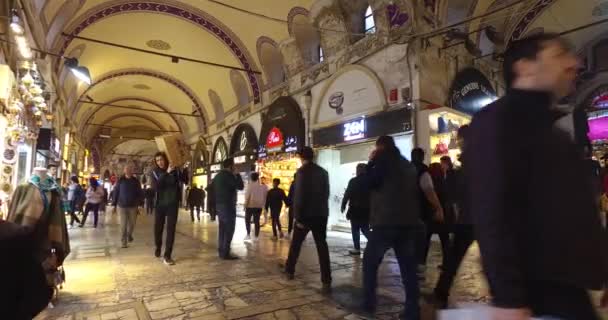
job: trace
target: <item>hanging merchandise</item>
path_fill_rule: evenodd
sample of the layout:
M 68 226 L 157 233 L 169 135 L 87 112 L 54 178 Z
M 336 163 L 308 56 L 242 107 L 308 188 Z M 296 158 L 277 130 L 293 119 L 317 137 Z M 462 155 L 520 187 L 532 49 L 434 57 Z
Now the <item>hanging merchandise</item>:
M 459 157 L 461 150 L 458 144 L 457 133 L 461 126 L 470 123 L 471 118 L 468 114 L 446 107 L 440 107 L 433 109 L 427 109 L 423 110 L 418 113 L 418 126 L 417 130 L 418 134 L 418 145 L 425 149 L 426 157 L 425 162 L 428 163 L 440 162 L 440 158 L 444 156 L 449 156 L 455 164 L 459 165 Z

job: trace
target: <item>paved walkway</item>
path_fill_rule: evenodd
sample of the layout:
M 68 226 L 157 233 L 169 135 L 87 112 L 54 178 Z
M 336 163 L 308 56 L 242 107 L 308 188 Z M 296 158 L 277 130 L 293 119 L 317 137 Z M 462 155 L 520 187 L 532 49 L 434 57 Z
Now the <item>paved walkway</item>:
M 287 240 L 273 242 L 268 228 L 264 230 L 259 243 L 244 243 L 245 229 L 243 219 L 237 219 L 237 229 L 233 243 L 233 252 L 242 258 L 236 261 L 224 261 L 217 258 L 216 246 L 217 224 L 208 220 L 191 224 L 187 212 L 180 212 L 174 251 L 175 266 L 166 266 L 153 256 L 154 249 L 151 217 L 140 216 L 134 236 L 135 240 L 128 249 L 121 249 L 116 215 L 108 214 L 99 219 L 104 222 L 97 228 L 71 229 L 72 252 L 65 264 L 67 280 L 53 308 L 44 312 L 36 319 L 88 320 L 175 319 L 208 320 L 231 319 L 257 319 L 261 320 L 282 319 L 312 320 L 331 319 L 361 319 L 351 311 L 361 302 L 361 258 L 347 255 L 351 243 L 349 234 L 330 233 L 329 242 L 335 291 L 329 296 L 321 296 L 318 264 L 314 244 L 310 236 L 303 249 L 294 281 L 285 281 L 277 265 L 286 258 L 289 245 Z M 379 283 L 380 305 L 376 319 L 397 319 L 404 299 L 397 264 L 394 258 L 388 256 L 381 269 Z M 487 292 L 478 264 L 478 254 L 475 247 L 470 252 L 454 288 L 452 304 L 487 301 Z M 426 285 L 423 291 L 430 291 L 430 285 L 436 281 L 439 250 L 434 246 L 430 259 Z M 424 319 L 433 319 L 433 309 L 423 304 Z

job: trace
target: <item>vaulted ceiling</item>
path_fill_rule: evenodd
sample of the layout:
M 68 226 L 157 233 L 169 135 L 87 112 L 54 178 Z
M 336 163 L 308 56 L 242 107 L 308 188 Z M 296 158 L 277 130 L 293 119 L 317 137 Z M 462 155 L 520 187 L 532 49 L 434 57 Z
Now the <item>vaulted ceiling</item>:
M 225 112 L 249 102 L 258 103 L 268 82 L 262 71 L 258 54 L 260 38 L 269 39 L 277 43 L 289 36 L 287 24 L 258 17 L 227 7 L 232 6 L 285 20 L 294 7 L 309 8 L 313 0 L 258 0 L 254 1 L 222 0 L 222 4 L 207 0 L 154 0 L 144 1 L 122 0 L 75 0 L 71 1 L 43 0 L 31 0 L 47 30 L 46 44 L 50 50 L 79 60 L 79 64 L 89 68 L 93 82 L 90 86 L 76 81 L 59 60 L 56 69 L 61 88 L 65 94 L 73 123 L 77 126 L 85 143 L 101 134 L 114 137 L 122 127 L 132 129 L 150 138 L 165 132 L 181 131 L 187 137 L 204 133 L 209 124 L 221 119 Z M 165 54 L 169 56 L 161 56 L 110 46 L 97 42 L 66 36 L 65 34 L 107 42 Z M 214 66 L 180 59 L 172 59 L 171 55 L 218 64 Z M 160 113 L 168 110 L 174 114 Z
M 182 132 L 187 138 L 204 132 L 210 124 L 223 118 L 224 114 L 249 102 L 256 103 L 261 99 L 261 92 L 270 86 L 275 75 L 265 73 L 259 56 L 270 42 L 276 44 L 289 37 L 288 24 L 241 12 L 238 8 L 285 20 L 295 8 L 310 9 L 316 0 L 220 0 L 152 0 L 30 0 L 47 31 L 46 43 L 49 50 L 79 59 L 80 64 L 89 68 L 94 82 L 90 86 L 77 82 L 60 63 L 55 66 L 61 88 L 65 95 L 73 123 L 78 127 L 84 141 L 90 141 L 101 133 L 116 137 L 107 145 L 115 146 L 129 137 L 149 139 L 164 132 Z M 481 50 L 483 55 L 502 51 L 506 42 L 540 30 L 561 32 L 604 19 L 608 13 L 608 0 L 426 0 L 422 2 L 435 7 L 439 26 L 444 26 L 506 6 L 510 6 L 508 10 L 466 24 L 462 29 L 471 33 L 469 37 Z M 579 49 L 608 30 L 608 24 L 600 24 L 594 27 L 570 33 L 566 35 Z M 214 66 L 149 54 L 62 35 L 62 33 L 103 41 L 174 56 L 180 56 L 222 65 Z M 490 25 L 497 31 L 496 37 L 488 37 L 486 32 L 478 31 Z M 342 0 L 318 0 L 328 2 Z

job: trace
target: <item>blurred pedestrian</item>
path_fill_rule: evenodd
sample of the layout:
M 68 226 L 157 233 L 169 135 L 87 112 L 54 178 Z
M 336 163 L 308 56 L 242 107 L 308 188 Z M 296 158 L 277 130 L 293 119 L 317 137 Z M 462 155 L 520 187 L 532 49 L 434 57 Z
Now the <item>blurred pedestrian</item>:
M 68 187 L 67 195 L 67 199 L 69 203 L 69 214 L 71 218 L 70 223 L 70 227 L 73 227 L 74 222 L 81 223 L 81 222 L 75 212 L 82 212 L 82 204 L 86 198 L 85 192 L 79 184 L 78 177 L 72 176 L 70 179 L 70 183 Z
M 347 221 L 350 219 L 352 236 L 354 247 L 348 252 L 352 255 L 361 255 L 360 240 L 360 234 L 363 233 L 367 240 L 369 233 L 370 198 L 369 182 L 366 176 L 366 164 L 361 163 L 356 166 L 356 177 L 352 178 L 349 182 L 342 201 L 341 207 L 341 211 L 345 212 L 348 203 L 348 210 L 346 214 Z
M 470 128 L 468 145 L 464 157 L 470 179 L 471 205 L 476 236 L 481 252 L 483 269 L 488 279 L 494 307 L 490 312 L 491 319 L 527 319 L 531 316 L 565 319 L 599 319 L 587 291 L 608 288 L 608 241 L 606 233 L 600 226 L 595 198 L 590 175 L 584 164 L 580 149 L 567 133 L 555 126 L 555 122 L 565 115 L 555 107 L 558 101 L 572 92 L 580 64 L 570 45 L 557 34 L 540 33 L 512 42 L 504 53 L 503 72 L 507 89 L 506 95 L 483 109 L 475 115 Z
M 292 241 L 290 247 L 285 269 L 288 279 L 294 279 L 295 271 L 295 267 L 301 251 L 301 247 L 309 232 L 312 232 L 317 250 L 321 272 L 321 280 L 323 284 L 323 292 L 328 293 L 331 289 L 331 273 L 329 251 L 326 239 L 327 233 L 327 225 L 329 213 L 329 179 L 327 171 L 313 162 L 314 156 L 314 152 L 312 148 L 308 147 L 302 147 L 304 148 L 298 153 L 303 165 L 297 171 L 295 181 L 295 192 L 293 206 L 295 217 L 295 223 Z
M 117 211 L 120 217 L 121 225 L 121 236 L 122 248 L 128 248 L 128 243 L 133 242 L 133 233 L 136 223 L 138 208 L 143 198 L 143 194 L 139 180 L 133 174 L 133 169 L 131 165 L 125 165 L 124 170 L 124 175 L 120 177 L 113 190 L 114 194 L 113 201 L 114 210 Z
M 179 170 L 175 168 L 170 164 L 166 154 L 163 152 L 158 152 L 155 156 L 155 168 L 152 170 L 150 179 L 151 183 L 151 187 L 155 194 L 156 203 L 155 204 L 155 219 L 154 226 L 155 248 L 155 255 L 158 259 L 161 256 L 163 231 L 166 223 L 166 233 L 165 250 L 163 256 L 163 263 L 167 265 L 174 265 L 175 261 L 172 258 L 178 212 L 181 194 L 180 189 L 180 175 Z
M 244 204 L 246 213 L 245 218 L 245 222 L 247 233 L 245 240 L 251 240 L 251 223 L 253 222 L 255 226 L 255 238 L 259 238 L 260 228 L 260 217 L 265 204 L 268 191 L 267 186 L 260 183 L 259 180 L 259 173 L 255 172 L 250 175 L 251 182 L 247 185 L 245 195 L 245 202 Z
M 429 239 L 428 233 L 433 232 L 433 228 L 443 221 L 444 214 L 442 205 L 436 192 L 432 177 L 430 174 L 428 166 L 424 164 L 425 152 L 422 148 L 414 148 L 411 152 L 412 164 L 416 167 L 418 178 L 418 202 L 420 206 L 420 211 L 421 218 L 424 224 L 425 228 L 419 230 L 418 246 L 417 250 L 418 260 L 418 276 L 422 281 L 425 277 L 427 254 L 428 253 Z M 446 244 L 445 237 L 443 243 Z
M 216 220 L 217 213 L 216 208 L 215 202 L 216 203 L 215 193 L 212 184 L 209 184 L 206 189 L 207 193 L 207 210 L 210 215 L 211 222 Z
M 235 230 L 236 218 L 237 190 L 244 190 L 243 181 L 239 173 L 235 172 L 233 159 L 230 158 L 225 160 L 222 164 L 223 169 L 215 176 L 212 182 L 213 191 L 215 196 L 215 204 L 219 221 L 218 244 L 218 253 L 220 258 L 226 260 L 234 260 L 239 258 L 231 254 L 231 244 Z
M 287 197 L 284 190 L 280 189 L 279 186 L 281 182 L 277 177 L 273 181 L 273 188 L 268 191 L 267 198 L 265 202 L 265 207 L 266 211 L 270 211 L 271 215 L 272 223 L 273 236 L 272 240 L 275 241 L 279 238 L 283 239 L 284 235 L 280 221 L 280 215 L 283 207 L 283 203 L 287 203 Z
M 79 227 L 83 228 L 86 223 L 87 218 L 90 211 L 93 211 L 93 220 L 94 228 L 97 228 L 98 224 L 98 219 L 100 207 L 104 200 L 104 188 L 100 186 L 97 180 L 93 176 L 89 180 L 89 187 L 86 193 L 86 203 L 85 208 L 83 214 L 82 220 Z
M 443 169 L 446 174 L 446 185 L 450 198 L 449 202 L 446 204 L 454 214 L 454 224 L 452 228 L 454 238 L 446 254 L 447 258 L 433 293 L 433 301 L 438 309 L 447 309 L 450 290 L 461 263 L 474 240 L 472 219 L 470 209 L 469 192 L 469 188 L 465 178 L 465 164 L 464 159 L 460 158 L 461 166 L 459 169 L 454 169 L 450 157 L 441 159 Z M 467 138 L 468 126 L 464 125 L 458 131 L 458 144 L 461 150 L 466 150 L 467 146 L 466 142 Z
M 288 208 L 288 233 L 286 237 L 287 239 L 291 239 L 291 237 L 293 230 L 295 218 L 294 214 L 293 205 L 293 200 L 295 193 L 295 173 L 291 184 L 290 185 L 289 192 L 288 192 L 286 205 Z
M 405 307 L 403 312 L 404 318 L 411 320 L 420 320 L 419 294 L 420 290 L 416 274 L 417 259 L 416 254 L 416 246 L 421 226 L 418 187 L 418 180 L 416 168 L 412 163 L 402 156 L 392 137 L 388 136 L 381 136 L 376 143 L 376 148 L 370 157 L 367 168 L 371 191 L 370 210 L 370 224 L 371 228 L 363 259 L 364 311 L 374 313 L 376 308 L 377 300 L 376 294 L 378 269 L 387 250 L 393 249 L 397 258 L 406 295 Z
M 432 180 L 432 185 L 443 212 L 444 218 L 444 222 L 439 222 L 435 219 L 425 219 L 426 238 L 423 249 L 424 250 L 421 254 L 424 266 L 426 263 L 431 244 L 432 236 L 436 233 L 440 240 L 442 258 L 442 262 L 439 268 L 442 269 L 446 265 L 447 253 L 449 251 L 450 243 L 450 236 L 449 231 L 446 225 L 447 216 L 449 211 L 446 206 L 448 201 L 448 196 L 446 176 L 441 163 L 430 163 L 428 171 Z
M 194 216 L 195 209 L 197 214 L 196 217 L 199 223 L 201 219 L 200 216 L 201 210 L 201 206 L 204 210 L 204 206 L 206 194 L 204 190 L 200 189 L 196 184 L 193 184 L 188 193 L 187 199 L 187 203 L 190 210 L 191 216 L 191 221 L 194 222 L 195 220 L 195 214 Z
M 147 215 L 151 215 L 154 213 L 155 203 L 155 194 L 153 190 L 149 187 L 146 187 L 145 191 L 144 191 L 146 211 Z

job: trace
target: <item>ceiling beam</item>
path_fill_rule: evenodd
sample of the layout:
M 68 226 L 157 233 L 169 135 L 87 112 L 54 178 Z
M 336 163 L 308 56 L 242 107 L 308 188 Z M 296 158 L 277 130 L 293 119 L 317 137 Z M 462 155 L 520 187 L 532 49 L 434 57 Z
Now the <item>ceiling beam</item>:
M 114 104 L 102 103 L 93 101 L 83 100 L 79 100 L 77 103 L 98 105 L 102 107 L 109 107 L 126 109 L 133 110 L 143 111 L 148 112 L 161 113 L 173 115 L 185 116 L 189 117 L 200 118 L 200 116 L 186 113 L 182 113 L 166 111 L 157 110 L 149 109 L 143 109 L 126 106 L 118 105 Z

